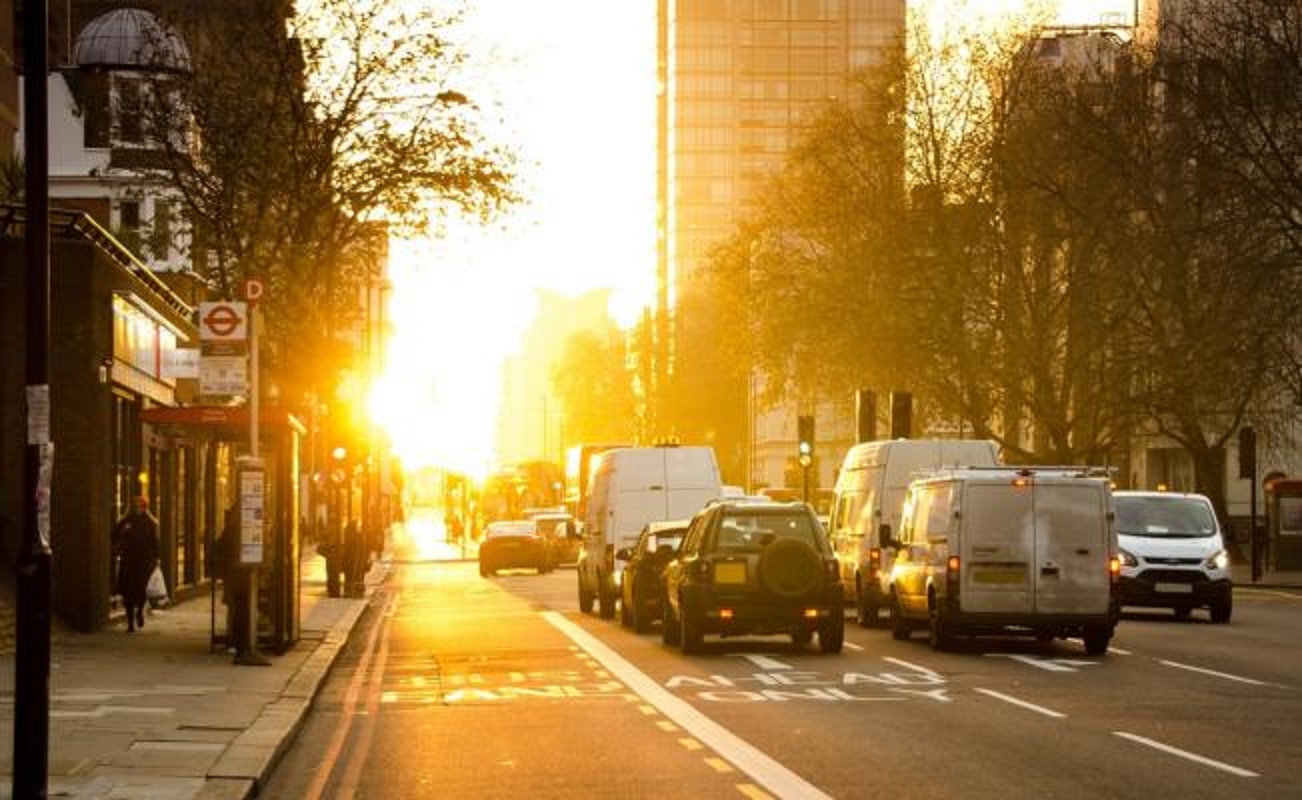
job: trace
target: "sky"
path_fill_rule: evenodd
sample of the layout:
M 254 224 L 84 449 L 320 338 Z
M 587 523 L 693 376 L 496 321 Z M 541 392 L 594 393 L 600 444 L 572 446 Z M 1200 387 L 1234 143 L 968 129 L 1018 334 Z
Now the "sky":
M 516 350 L 534 311 L 534 291 L 548 287 L 571 295 L 599 287 L 614 288 L 611 313 L 623 326 L 631 323 L 654 296 L 655 247 L 655 0 L 469 0 L 455 34 L 469 59 L 453 83 L 481 109 L 487 136 L 517 154 L 522 204 L 488 225 L 452 219 L 437 240 L 393 243 L 391 260 L 393 333 L 388 350 L 389 368 L 372 398 L 372 413 L 394 436 L 396 451 L 410 465 L 433 463 L 477 474 L 485 474 L 494 459 L 503 358 Z M 1062 0 L 1059 20 L 1074 23 L 1096 22 L 1108 11 L 1129 17 L 1132 0 Z M 938 4 L 952 15 L 960 5 L 992 17 L 1027 8 L 1026 0 L 912 0 Z M 438 0 L 408 0 L 456 8 Z

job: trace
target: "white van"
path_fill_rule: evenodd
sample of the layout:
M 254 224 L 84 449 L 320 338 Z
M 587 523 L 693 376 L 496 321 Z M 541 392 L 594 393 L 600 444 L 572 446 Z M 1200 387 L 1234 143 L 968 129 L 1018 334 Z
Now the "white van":
M 1172 608 L 1178 619 L 1188 618 L 1193 608 L 1207 607 L 1213 623 L 1227 623 L 1231 619 L 1233 595 L 1229 559 L 1212 503 L 1201 494 L 1158 492 L 1124 491 L 1114 493 L 1121 564 L 1121 601 L 1123 605 Z
M 580 609 L 587 614 L 597 600 L 602 618 L 613 618 L 619 590 L 616 581 L 624 563 L 614 557 L 616 552 L 635 545 L 641 531 L 648 523 L 692 517 L 709 501 L 720 496 L 722 489 L 720 474 L 714 450 L 710 447 L 657 446 L 612 449 L 598 455 L 593 466 L 581 548 L 578 563 L 578 597 Z
M 844 460 L 837 479 L 830 518 L 829 537 L 837 557 L 847 597 L 855 599 L 860 625 L 877 625 L 879 611 L 887 607 L 887 587 L 894 551 L 889 542 L 898 530 L 906 494 L 911 481 L 943 467 L 992 466 L 998 463 L 998 447 L 992 440 L 902 439 L 861 443 L 851 448 Z
M 1088 654 L 1105 654 L 1118 618 L 1120 571 L 1109 478 L 1096 471 L 1061 468 L 1012 468 L 950 470 L 912 484 L 896 545 L 897 552 L 890 579 L 892 634 L 898 639 L 907 638 L 914 627 L 928 626 L 933 647 L 945 650 L 959 634 L 1015 633 L 1035 635 L 1039 640 L 1081 636 Z

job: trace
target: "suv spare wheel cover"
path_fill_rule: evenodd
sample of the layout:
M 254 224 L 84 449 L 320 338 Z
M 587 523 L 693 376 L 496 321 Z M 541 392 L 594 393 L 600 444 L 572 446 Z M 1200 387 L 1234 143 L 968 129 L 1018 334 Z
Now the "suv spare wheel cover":
M 758 564 L 758 576 L 763 587 L 777 596 L 791 598 L 803 596 L 817 589 L 822 579 L 822 562 L 817 552 L 807 544 L 796 540 L 787 539 L 774 542 L 763 549 Z

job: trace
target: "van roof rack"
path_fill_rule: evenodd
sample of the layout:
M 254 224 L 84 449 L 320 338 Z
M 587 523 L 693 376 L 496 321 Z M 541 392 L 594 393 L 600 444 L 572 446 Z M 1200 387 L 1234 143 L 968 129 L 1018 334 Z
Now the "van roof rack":
M 1068 474 L 1083 477 L 1104 477 L 1109 478 L 1115 476 L 1118 468 L 1113 466 L 1052 465 L 985 465 L 948 468 L 945 469 L 972 471 L 1013 472 L 1020 475 L 1029 476 L 1039 473 L 1051 473 Z

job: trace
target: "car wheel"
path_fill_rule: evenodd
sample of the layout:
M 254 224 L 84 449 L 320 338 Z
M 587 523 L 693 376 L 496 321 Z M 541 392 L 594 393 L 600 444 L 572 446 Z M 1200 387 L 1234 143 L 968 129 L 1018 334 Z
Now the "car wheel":
M 861 627 L 870 628 L 879 625 L 879 606 L 870 592 L 861 587 L 857 587 L 857 622 Z
M 632 610 L 633 626 L 636 633 L 647 633 L 651 628 L 650 612 L 641 598 L 635 588 L 633 594 Z
M 1086 653 L 1090 655 L 1104 655 L 1107 651 L 1110 640 L 1113 632 L 1110 626 L 1087 627 L 1082 637 Z
M 613 593 L 605 581 L 599 577 L 598 582 L 598 596 L 599 614 L 602 619 L 613 619 L 615 615 L 615 599 Z
M 1175 620 L 1186 621 L 1191 618 L 1192 609 L 1188 607 L 1177 607 L 1173 609 Z
M 825 654 L 836 654 L 842 651 L 844 642 L 845 624 L 844 614 L 834 614 L 822 622 L 819 629 L 819 650 Z
M 632 604 L 626 601 L 622 594 L 619 600 L 620 611 L 619 612 L 620 622 L 622 627 L 631 627 L 633 624 L 633 617 Z
M 581 571 L 577 572 L 579 608 L 582 613 L 589 614 L 592 612 L 594 601 L 594 595 L 584 587 L 583 579 Z
M 674 646 L 678 645 L 680 640 L 680 629 L 679 624 L 674 617 L 670 604 L 666 600 L 662 610 L 662 622 L 661 635 L 663 643 L 667 645 Z
M 680 606 L 680 642 L 683 653 L 688 654 L 698 654 L 703 649 L 704 633 L 699 614 L 684 600 Z
M 892 593 L 892 601 L 889 607 L 889 621 L 891 629 L 892 638 L 900 641 L 909 639 L 912 632 L 912 625 L 903 615 L 898 597 Z
M 1218 624 L 1224 624 L 1230 622 L 1232 614 L 1232 598 L 1228 592 L 1224 598 L 1213 603 L 1210 610 L 1210 617 L 1212 622 Z
M 954 635 L 951 624 L 947 619 L 938 603 L 933 602 L 930 610 L 929 621 L 930 644 L 934 650 L 941 651 L 951 650 L 954 646 Z
M 809 644 L 813 638 L 813 631 L 802 625 L 794 627 L 791 631 L 791 638 L 794 644 L 798 646 L 804 646 Z

